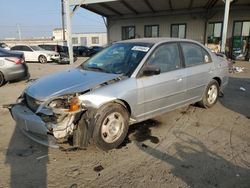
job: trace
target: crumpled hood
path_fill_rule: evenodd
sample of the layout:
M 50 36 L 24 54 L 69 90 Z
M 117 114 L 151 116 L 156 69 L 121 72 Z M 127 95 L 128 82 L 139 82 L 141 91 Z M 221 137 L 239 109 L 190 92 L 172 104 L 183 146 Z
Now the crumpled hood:
M 111 74 L 99 72 L 88 71 L 76 68 L 75 69 L 71 69 L 61 72 L 49 75 L 41 78 L 32 83 L 25 91 L 28 95 L 40 101 L 45 101 L 49 98 L 53 96 L 62 96 L 62 95 L 74 93 L 79 92 L 83 92 L 93 88 L 102 83 L 112 80 L 121 76 L 122 75 L 115 74 Z

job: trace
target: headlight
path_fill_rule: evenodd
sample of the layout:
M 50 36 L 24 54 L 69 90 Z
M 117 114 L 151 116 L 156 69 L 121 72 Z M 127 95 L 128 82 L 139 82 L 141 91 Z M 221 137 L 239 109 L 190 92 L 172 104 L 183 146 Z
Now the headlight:
M 68 112 L 73 112 L 81 110 L 80 109 L 80 99 L 79 101 L 78 97 L 73 97 L 70 102 L 69 107 L 70 108 L 65 111 Z
M 56 99 L 50 102 L 48 106 L 56 113 L 67 112 L 71 113 L 72 112 L 76 112 L 81 110 L 81 102 L 78 98 L 77 96 L 72 97 L 68 96 L 67 97 Z

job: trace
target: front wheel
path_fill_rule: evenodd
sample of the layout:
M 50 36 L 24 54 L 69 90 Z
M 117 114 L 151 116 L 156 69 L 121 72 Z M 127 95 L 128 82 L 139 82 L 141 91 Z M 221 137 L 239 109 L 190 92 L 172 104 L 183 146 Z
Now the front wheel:
M 128 132 L 128 125 L 129 117 L 127 111 L 122 105 L 114 103 L 102 107 L 97 113 L 93 135 L 93 139 L 96 145 L 101 149 L 105 150 L 109 150 L 113 149 L 117 147 L 122 143 L 126 136 Z
M 212 80 L 208 85 L 206 89 L 204 94 L 203 95 L 202 100 L 198 102 L 199 105 L 205 108 L 209 108 L 213 106 L 217 102 L 219 94 L 219 85 L 217 81 L 216 80 Z
M 44 55 L 40 55 L 38 59 L 38 61 L 42 64 L 43 64 L 47 63 L 47 59 Z

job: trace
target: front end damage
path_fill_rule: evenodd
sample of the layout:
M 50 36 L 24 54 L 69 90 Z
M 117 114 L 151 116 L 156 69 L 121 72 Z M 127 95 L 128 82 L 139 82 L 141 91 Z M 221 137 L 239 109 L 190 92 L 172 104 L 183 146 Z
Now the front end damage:
M 16 104 L 12 105 L 10 109 L 12 115 L 18 126 L 25 134 L 27 136 L 33 140 L 41 144 L 55 148 L 59 148 L 58 144 L 64 142 L 73 137 L 74 131 L 76 130 L 81 117 L 86 112 L 86 108 L 82 105 L 79 99 L 77 94 L 73 95 L 66 95 L 62 97 L 58 97 L 47 100 L 49 101 L 42 102 L 35 99 L 27 94 L 23 94 L 18 100 Z
M 46 77 L 39 80 L 27 88 L 21 96 L 17 99 L 17 103 L 6 107 L 10 109 L 12 116 L 16 122 L 16 124 L 24 133 L 27 136 L 33 140 L 43 145 L 49 146 L 54 148 L 58 148 L 60 143 L 64 143 L 70 140 L 73 146 L 73 147 L 86 148 L 92 135 L 93 130 L 94 118 L 95 113 L 99 106 L 115 99 L 114 97 L 97 96 L 92 93 L 93 91 L 103 87 L 117 82 L 126 78 L 126 77 L 120 75 L 88 72 L 82 72 L 77 69 L 64 72 L 47 79 Z M 62 79 L 62 74 L 69 75 L 72 82 L 68 83 L 67 87 L 63 85 L 59 85 Z M 89 82 L 88 84 L 83 82 L 93 77 L 100 80 Z M 78 76 L 74 80 L 72 76 Z M 80 77 L 87 78 L 81 80 Z M 45 84 L 55 81 L 48 85 Z M 97 73 L 100 76 L 96 76 Z

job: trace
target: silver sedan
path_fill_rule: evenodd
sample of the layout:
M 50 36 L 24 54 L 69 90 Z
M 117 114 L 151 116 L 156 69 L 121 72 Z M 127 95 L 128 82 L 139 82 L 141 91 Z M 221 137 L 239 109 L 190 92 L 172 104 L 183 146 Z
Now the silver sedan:
M 74 147 L 86 147 L 92 137 L 97 146 L 104 150 L 109 150 L 117 147 L 122 143 L 127 134 L 129 125 L 148 119 L 186 105 L 198 102 L 203 107 L 210 108 L 217 102 L 218 96 L 228 82 L 228 64 L 226 60 L 217 56 L 204 46 L 195 41 L 169 38 L 153 38 L 149 39 L 137 39 L 118 42 L 107 48 L 88 60 L 77 68 L 53 74 L 36 81 L 25 90 L 18 100 L 17 104 L 12 105 L 11 112 L 21 130 L 32 139 L 42 144 L 58 148 L 58 141 L 66 140 L 73 138 Z M 48 138 L 53 138 L 53 142 Z
M 0 86 L 2 86 L 5 82 L 24 78 L 29 76 L 27 64 L 26 66 L 23 54 L 24 53 L 13 52 L 0 48 Z

